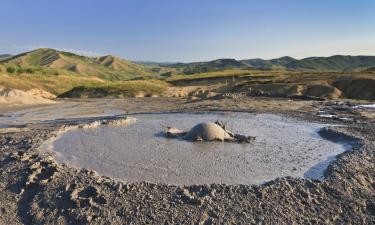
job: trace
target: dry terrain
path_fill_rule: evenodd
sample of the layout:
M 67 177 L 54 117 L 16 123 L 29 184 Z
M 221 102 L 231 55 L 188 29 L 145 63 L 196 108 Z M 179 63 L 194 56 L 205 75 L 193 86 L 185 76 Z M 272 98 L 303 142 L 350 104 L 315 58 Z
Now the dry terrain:
M 57 104 L 23 109 L 15 121 L 20 122 L 12 127 L 3 127 L 0 136 L 0 224 L 375 224 L 375 166 L 374 111 L 352 107 L 358 102 L 352 101 L 318 101 L 288 100 L 283 98 L 253 97 L 239 95 L 235 98 L 204 99 L 199 101 L 174 98 L 140 98 L 61 101 Z M 261 185 L 231 185 L 221 184 L 199 185 L 171 185 L 145 182 L 131 183 L 100 176 L 96 172 L 84 169 L 75 169 L 63 164 L 57 163 L 53 157 L 42 153 L 37 149 L 44 141 L 55 135 L 61 127 L 67 125 L 84 124 L 101 119 L 116 120 L 132 113 L 143 112 L 174 112 L 219 111 L 263 112 L 272 113 L 305 121 L 347 125 L 343 127 L 334 128 L 325 135 L 330 139 L 340 138 L 344 134 L 360 139 L 360 145 L 340 155 L 327 169 L 323 181 L 288 177 L 280 178 Z M 1 114 L 5 117 L 16 108 L 1 108 Z M 47 118 L 45 122 L 26 122 L 40 117 Z M 59 120 L 49 113 L 52 108 L 56 110 Z M 333 115 L 327 117 L 319 115 Z

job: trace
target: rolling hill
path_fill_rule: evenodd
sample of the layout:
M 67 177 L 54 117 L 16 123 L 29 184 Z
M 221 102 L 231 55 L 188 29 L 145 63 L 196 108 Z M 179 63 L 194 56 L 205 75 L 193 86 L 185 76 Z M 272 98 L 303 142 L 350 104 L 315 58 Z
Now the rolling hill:
M 321 70 L 344 71 L 349 71 L 360 70 L 371 67 L 375 66 L 375 56 L 350 56 L 337 55 L 329 57 L 313 57 L 307 58 L 287 64 L 288 69 L 302 70 L 306 69 L 307 70 Z
M 283 69 L 287 70 L 308 71 L 356 71 L 365 69 L 371 67 L 375 67 L 375 56 L 354 56 L 334 55 L 336 56 L 324 57 L 312 57 L 306 58 L 299 60 L 289 57 L 282 57 L 277 59 L 267 60 L 260 59 L 256 59 L 240 60 L 244 63 L 257 69 Z
M 269 60 L 260 59 L 260 58 L 244 60 L 241 60 L 241 62 L 249 66 L 253 67 L 257 69 L 264 69 L 268 70 L 275 69 L 287 69 L 287 65 L 290 63 L 297 61 L 299 61 L 291 57 L 287 56 L 283 57 Z
M 375 56 L 352 56 L 336 55 L 329 57 L 311 57 L 298 60 L 288 56 L 267 60 L 258 58 L 241 60 L 229 59 L 221 59 L 205 62 L 184 63 L 180 63 L 168 65 L 163 65 L 170 67 L 179 69 L 180 72 L 187 75 L 201 73 L 211 72 L 228 69 L 244 69 L 273 70 L 309 71 L 336 71 L 340 72 L 345 71 L 361 71 L 375 66 Z
M 18 67 L 29 68 L 44 70 L 43 73 L 73 75 L 97 77 L 101 79 L 110 80 L 119 80 L 140 79 L 165 73 L 182 74 L 189 75 L 194 74 L 211 72 L 229 69 L 248 69 L 271 70 L 310 71 L 365 71 L 370 68 L 375 67 L 375 56 L 351 56 L 337 55 L 329 57 L 311 57 L 298 60 L 288 56 L 267 60 L 258 58 L 241 60 L 231 59 L 221 59 L 205 62 L 181 63 L 170 64 L 166 63 L 156 64 L 158 63 L 149 64 L 132 62 L 110 55 L 98 57 L 90 57 L 77 55 L 72 53 L 45 48 L 13 56 L 9 55 L 0 55 L 0 63 L 4 65 L 9 65 Z
M 153 73 L 147 67 L 109 55 L 100 57 L 90 57 L 82 56 L 67 52 L 44 48 L 16 55 L 1 61 L 2 64 L 9 65 L 14 65 L 18 67 L 33 68 L 40 68 L 40 67 L 52 69 L 60 74 L 65 74 L 85 76 L 92 76 L 107 80 L 126 80 L 138 77 L 149 76 Z
M 169 65 L 167 66 L 174 68 L 178 68 L 185 74 L 192 74 L 209 72 L 222 70 L 226 69 L 241 68 L 246 68 L 250 67 L 242 62 L 241 62 L 234 59 L 218 59 L 213 61 L 205 62 L 184 63 L 180 63 Z
M 375 67 L 370 67 L 372 68 L 368 68 L 364 70 L 362 71 L 364 72 L 375 72 Z
M 0 54 L 0 61 L 5 60 L 11 57 L 13 55 L 7 54 Z

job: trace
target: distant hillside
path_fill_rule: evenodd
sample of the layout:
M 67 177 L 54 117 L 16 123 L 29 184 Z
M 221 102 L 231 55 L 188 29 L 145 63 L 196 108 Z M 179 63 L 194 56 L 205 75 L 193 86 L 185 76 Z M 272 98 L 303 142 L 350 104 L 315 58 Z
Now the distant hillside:
M 375 56 L 350 56 L 336 55 L 329 57 L 311 57 L 299 60 L 289 57 L 284 57 L 276 59 L 268 60 L 258 59 L 254 59 L 242 60 L 241 62 L 258 69 L 283 69 L 290 70 L 313 71 L 349 71 L 362 70 L 371 67 L 375 67 Z
M 242 62 L 241 62 L 234 59 L 218 59 L 213 61 L 205 62 L 184 63 L 179 63 L 171 65 L 169 65 L 169 67 L 180 68 L 184 74 L 189 74 L 202 73 L 215 71 L 227 69 L 240 68 L 246 68 L 250 67 Z
M 291 57 L 285 56 L 286 57 L 276 58 L 277 59 L 266 60 L 257 58 L 255 59 L 241 60 L 241 62 L 249 66 L 253 67 L 257 69 L 268 69 L 266 70 L 275 69 L 286 69 L 287 65 L 296 61 L 299 61 Z
M 372 67 L 362 70 L 362 72 L 375 72 L 375 67 Z
M 292 62 L 286 66 L 290 69 L 297 69 L 325 70 L 346 71 L 359 70 L 375 66 L 375 56 L 349 56 L 335 55 L 337 56 L 325 57 L 312 57 L 303 59 L 296 62 Z
M 250 68 L 264 70 L 282 70 L 305 71 L 361 71 L 371 67 L 375 67 L 375 56 L 351 56 L 335 55 L 337 56 L 325 57 L 312 57 L 299 60 L 288 56 L 286 56 L 279 58 L 268 60 L 258 58 L 242 60 L 239 61 L 234 59 L 218 59 L 213 61 L 205 62 L 183 63 L 178 63 L 165 66 L 179 69 L 180 72 L 188 75 L 191 74 L 203 73 L 217 71 L 227 69 L 246 69 Z
M 162 62 L 146 61 L 134 61 L 135 63 L 148 66 L 168 66 L 178 64 L 178 62 Z
M 9 64 L 24 67 L 41 67 L 55 69 L 62 73 L 66 73 L 87 76 L 93 76 L 109 80 L 124 80 L 138 77 L 151 75 L 151 72 L 144 66 L 112 56 L 94 57 L 90 57 L 82 56 L 67 52 L 60 51 L 52 49 L 43 48 L 17 55 L 2 61 L 3 64 Z
M 312 57 L 299 60 L 288 56 L 269 60 L 261 59 L 248 59 L 244 60 L 226 59 L 219 59 L 207 62 L 177 63 L 172 64 L 167 63 L 142 62 L 138 63 L 132 62 L 110 55 L 99 57 L 90 57 L 77 55 L 72 53 L 45 48 L 43 48 L 13 56 L 9 55 L 0 55 L 0 66 L 3 71 L 20 74 L 25 73 L 33 73 L 53 75 L 66 75 L 96 77 L 101 79 L 117 81 L 118 80 L 143 79 L 166 77 L 179 74 L 183 74 L 187 75 L 235 69 L 283 70 L 300 71 L 374 71 L 375 65 L 375 56 L 347 56 L 339 55 L 328 57 Z
M 7 54 L 0 54 L 0 62 L 7 59 L 11 57 L 13 55 Z

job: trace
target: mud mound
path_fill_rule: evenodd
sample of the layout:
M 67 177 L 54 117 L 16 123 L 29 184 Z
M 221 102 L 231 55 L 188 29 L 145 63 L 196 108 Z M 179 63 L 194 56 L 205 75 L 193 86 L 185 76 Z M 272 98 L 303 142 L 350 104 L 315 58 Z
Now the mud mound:
M 39 89 L 35 89 L 37 88 L 26 91 L 26 93 L 46 99 L 51 99 L 51 100 L 56 98 L 56 96 L 46 91 Z
M 341 91 L 335 87 L 332 86 L 325 82 L 318 84 L 285 84 L 281 83 L 267 84 L 241 84 L 233 89 L 236 92 L 247 92 L 251 96 L 263 96 L 278 97 L 301 96 L 309 96 L 321 98 L 336 99 L 340 98 L 342 95 Z
M 220 141 L 249 143 L 255 140 L 255 137 L 242 135 L 243 134 L 234 134 L 226 129 L 224 123 L 220 122 L 219 120 L 214 123 L 209 122 L 207 123 L 200 123 L 195 126 L 189 131 L 183 131 L 173 127 L 167 127 L 166 137 L 177 138 L 182 138 L 186 140 L 193 141 Z
M 198 124 L 191 129 L 183 138 L 187 140 L 194 141 L 200 140 L 207 141 L 214 141 L 219 140 L 217 141 L 231 140 L 233 139 L 222 127 L 217 124 L 209 122 L 207 123 L 202 123 Z
M 56 97 L 50 93 L 47 92 L 39 89 L 33 89 L 28 91 L 24 91 L 2 87 L 0 87 L 0 104 L 7 104 L 22 105 L 43 104 L 50 104 L 55 102 L 50 99 L 52 99 Z
M 342 94 L 340 90 L 336 88 L 326 84 L 321 84 L 323 85 L 316 84 L 318 85 L 308 85 L 306 91 L 302 95 L 319 97 L 321 98 L 336 99 L 340 98 Z
M 354 99 L 373 100 L 375 99 L 375 79 L 357 79 L 353 80 L 351 79 L 349 80 L 342 80 L 333 82 L 333 86 L 334 86 L 341 90 L 346 98 Z
M 357 138 L 350 136 L 344 133 L 338 132 L 338 131 L 328 127 L 326 127 L 319 130 L 318 133 L 321 137 L 334 142 L 337 143 L 349 143 L 353 145 L 359 145 L 361 142 L 361 140 Z

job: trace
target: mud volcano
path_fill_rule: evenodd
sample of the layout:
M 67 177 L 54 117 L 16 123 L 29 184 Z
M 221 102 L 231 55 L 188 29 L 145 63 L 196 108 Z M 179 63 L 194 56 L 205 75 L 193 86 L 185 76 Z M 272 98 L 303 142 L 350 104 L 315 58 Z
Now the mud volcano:
M 328 125 L 298 121 L 271 114 L 231 113 L 190 114 L 186 113 L 162 114 L 142 114 L 132 115 L 138 121 L 122 126 L 114 126 L 102 125 L 95 128 L 70 130 L 59 135 L 56 139 L 45 144 L 41 149 L 53 152 L 59 161 L 66 163 L 74 167 L 92 169 L 103 175 L 131 182 L 138 182 L 145 181 L 170 184 L 201 184 L 216 183 L 239 184 L 259 184 L 280 177 L 288 176 L 321 179 L 324 171 L 337 154 L 344 152 L 348 147 L 349 141 L 334 142 L 320 136 L 319 131 Z M 194 142 L 178 139 L 166 138 L 163 127 L 177 127 L 183 131 L 188 131 L 196 124 L 215 120 L 225 121 L 227 129 L 234 133 L 255 136 L 256 140 L 249 143 L 225 142 Z
M 191 130 L 187 131 L 182 131 L 177 128 L 172 127 L 168 127 L 166 131 L 166 137 L 173 138 L 179 138 L 190 141 L 198 141 L 209 142 L 213 141 L 232 142 L 246 143 L 250 143 L 255 140 L 255 137 L 239 134 L 235 134 L 228 130 L 226 128 L 224 123 L 218 120 L 214 123 L 212 122 L 200 123 L 194 126 Z

